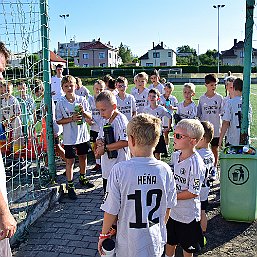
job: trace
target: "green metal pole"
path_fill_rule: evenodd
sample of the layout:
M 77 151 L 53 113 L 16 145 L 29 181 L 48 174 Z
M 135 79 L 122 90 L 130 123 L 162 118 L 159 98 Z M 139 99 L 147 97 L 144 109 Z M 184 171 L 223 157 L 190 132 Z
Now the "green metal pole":
M 249 110 L 249 103 L 250 103 L 249 99 L 250 93 L 251 75 L 252 53 L 252 42 L 253 28 L 254 22 L 253 17 L 255 2 L 255 0 L 246 0 L 246 17 L 245 32 L 244 55 L 244 59 L 243 82 L 242 105 L 242 106 L 241 133 L 240 138 L 240 144 L 244 145 L 248 145 L 249 143 L 249 134 L 248 136 L 249 120 L 248 116 Z
M 55 155 L 54 148 L 54 137 L 53 128 L 52 105 L 51 93 L 50 76 L 50 58 L 49 43 L 49 39 L 48 6 L 48 0 L 40 0 L 41 25 L 42 47 L 43 70 L 43 80 L 45 92 L 44 93 L 44 100 L 46 108 L 46 112 L 47 146 L 48 163 L 49 173 L 52 180 L 56 177 Z

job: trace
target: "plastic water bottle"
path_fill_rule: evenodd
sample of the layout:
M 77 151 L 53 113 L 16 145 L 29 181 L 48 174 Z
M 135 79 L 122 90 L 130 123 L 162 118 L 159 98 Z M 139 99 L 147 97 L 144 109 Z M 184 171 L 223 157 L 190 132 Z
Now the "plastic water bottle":
M 102 256 L 115 257 L 115 243 L 112 239 L 108 238 L 104 240 L 102 244 L 102 249 L 105 254 L 106 255 L 102 255 Z
M 104 136 L 105 142 L 107 145 L 115 142 L 114 133 L 113 127 L 109 124 L 107 124 L 103 126 Z M 112 150 L 114 151 L 107 151 L 108 158 L 110 159 L 117 158 L 118 154 L 117 150 Z
M 171 103 L 168 97 L 165 102 L 166 109 L 167 109 L 169 113 L 170 111 L 170 105 Z
M 254 155 L 255 153 L 254 149 L 251 148 L 247 146 L 243 146 L 243 153 L 245 154 L 249 154 Z
M 76 103 L 74 109 L 74 111 L 78 114 L 82 115 L 82 111 L 80 105 L 81 104 Z M 78 126 L 79 125 L 83 124 L 83 119 L 80 120 L 76 122 Z

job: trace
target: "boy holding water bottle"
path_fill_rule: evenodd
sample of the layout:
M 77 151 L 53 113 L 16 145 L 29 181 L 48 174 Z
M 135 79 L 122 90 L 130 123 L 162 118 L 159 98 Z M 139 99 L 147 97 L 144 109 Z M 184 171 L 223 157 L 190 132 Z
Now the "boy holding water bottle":
M 94 186 L 86 177 L 87 154 L 91 151 L 90 138 L 85 119 L 91 120 L 92 118 L 88 102 L 84 97 L 78 96 L 75 93 L 76 81 L 73 76 L 67 75 L 61 80 L 62 89 L 65 94 L 57 103 L 56 108 L 56 120 L 58 124 L 63 126 L 63 141 L 65 153 L 66 163 L 66 175 L 68 182 L 68 194 L 69 198 L 75 200 L 77 197 L 73 181 L 73 168 L 76 155 L 76 150 L 79 159 L 80 175 L 79 180 L 80 184 L 86 186 L 90 188 Z

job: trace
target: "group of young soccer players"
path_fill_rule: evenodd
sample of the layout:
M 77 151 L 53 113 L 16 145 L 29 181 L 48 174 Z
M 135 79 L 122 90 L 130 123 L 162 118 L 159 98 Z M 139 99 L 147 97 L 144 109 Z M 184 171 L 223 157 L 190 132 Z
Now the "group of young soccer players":
M 184 99 L 180 104 L 173 94 L 174 86 L 171 82 L 160 84 L 158 71 L 154 70 L 150 75 L 151 84 L 147 89 L 148 75 L 144 72 L 137 74 L 134 79 L 135 87 L 131 89 L 131 94 L 127 93 L 128 83 L 127 78 L 119 77 L 115 80 L 108 76 L 102 80 L 97 80 L 93 86 L 93 95 L 83 86 L 80 79 L 69 75 L 65 76 L 61 74 L 52 80 L 53 108 L 55 112 L 55 126 L 62 125 L 64 149 L 60 148 L 62 156 L 66 163 L 66 170 L 68 197 L 75 200 L 77 196 L 73 179 L 73 168 L 76 155 L 78 155 L 80 171 L 79 181 L 81 185 L 91 188 L 95 186 L 86 178 L 87 154 L 93 150 L 96 160 L 96 165 L 91 172 L 101 169 L 105 196 L 101 208 L 104 212 L 103 227 L 99 237 L 98 248 L 100 254 L 104 254 L 102 248 L 102 242 L 116 234 L 116 256 L 155 256 L 162 256 L 165 247 L 166 256 L 175 256 L 175 251 L 178 244 L 183 248 L 184 257 L 191 256 L 202 248 L 206 242 L 205 234 L 207 227 L 206 211 L 211 180 L 215 180 L 217 175 L 218 151 L 226 134 L 226 144 L 239 144 L 239 129 L 242 99 L 242 80 L 231 76 L 226 79 L 226 89 L 229 94 L 225 99 L 216 92 L 218 80 L 214 74 L 208 74 L 205 78 L 206 93 L 201 96 L 197 105 L 192 101 L 197 87 L 192 83 L 184 83 L 183 92 Z M 0 89 L 4 91 L 2 103 L 4 117 L 6 108 L 5 101 L 14 101 L 9 85 L 1 85 Z M 161 156 L 169 156 L 169 134 L 173 130 L 174 150 L 169 165 L 161 161 Z M 19 109 L 16 114 L 10 113 L 7 120 L 12 123 L 17 121 L 21 111 Z M 56 145 L 60 145 L 56 132 Z M 33 119 L 36 120 L 36 113 L 32 112 Z M 26 89 L 24 83 L 21 88 Z M 5 118 L 2 122 L 5 127 Z

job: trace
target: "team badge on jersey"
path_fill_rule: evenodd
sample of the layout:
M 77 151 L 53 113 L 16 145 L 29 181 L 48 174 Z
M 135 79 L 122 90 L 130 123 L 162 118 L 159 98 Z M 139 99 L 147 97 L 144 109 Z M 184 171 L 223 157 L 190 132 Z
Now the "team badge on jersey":
M 184 168 L 181 168 L 180 170 L 180 174 L 183 175 L 185 175 L 185 171 L 186 172 Z
M 193 189 L 195 190 L 199 190 L 200 186 L 200 180 L 198 179 L 194 179 Z

